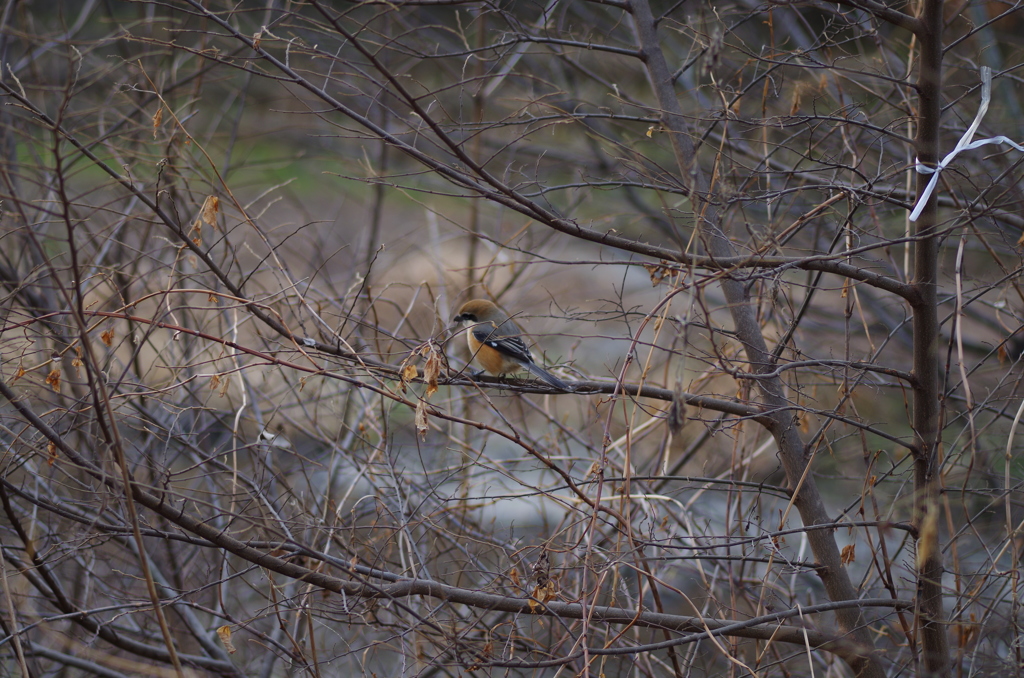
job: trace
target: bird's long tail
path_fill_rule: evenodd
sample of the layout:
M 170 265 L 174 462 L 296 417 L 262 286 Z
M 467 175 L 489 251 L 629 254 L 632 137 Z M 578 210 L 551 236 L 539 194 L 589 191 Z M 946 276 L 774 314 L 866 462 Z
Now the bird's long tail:
M 572 391 L 570 386 L 533 362 L 531 362 L 525 365 L 529 372 L 555 388 L 565 391 Z

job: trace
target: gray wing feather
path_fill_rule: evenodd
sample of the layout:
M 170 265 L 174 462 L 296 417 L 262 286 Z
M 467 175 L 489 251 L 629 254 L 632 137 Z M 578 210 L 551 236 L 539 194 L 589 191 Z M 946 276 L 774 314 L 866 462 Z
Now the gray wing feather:
M 484 325 L 477 325 L 471 330 L 475 339 L 481 343 L 485 344 L 498 351 L 523 363 L 528 364 L 533 362 L 532 354 L 520 336 L 498 336 L 497 331 Z
M 572 390 L 568 385 L 536 364 L 529 349 L 520 336 L 498 336 L 498 329 L 481 324 L 475 326 L 470 330 L 476 340 L 519 362 L 524 368 L 537 377 L 558 389 L 568 391 Z

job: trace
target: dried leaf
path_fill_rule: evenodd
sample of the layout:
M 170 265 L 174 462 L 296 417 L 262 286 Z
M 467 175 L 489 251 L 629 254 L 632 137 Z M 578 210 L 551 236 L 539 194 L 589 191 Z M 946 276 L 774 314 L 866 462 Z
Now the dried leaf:
M 537 585 L 531 593 L 531 598 L 528 602 L 531 611 L 535 612 L 543 604 L 556 598 L 557 596 L 556 586 L 554 580 L 549 580 L 542 585 Z
M 547 583 L 544 588 L 544 602 L 556 599 L 557 597 L 557 586 L 555 580 L 551 578 Z
M 429 428 L 428 423 L 426 407 L 426 400 L 419 400 L 416 407 L 415 414 L 415 426 L 418 433 L 419 433 L 424 439 Z
M 417 367 L 411 364 L 407 364 L 402 370 L 401 375 L 401 383 L 400 385 L 403 392 L 405 393 L 408 383 L 416 379 L 419 375 Z
M 514 585 L 517 587 L 520 586 L 521 581 L 518 569 L 514 565 L 509 572 L 509 577 Z
M 45 383 L 50 386 L 53 391 L 60 392 L 61 370 L 54 367 L 45 379 Z
M 23 366 L 19 365 L 12 379 L 12 383 L 16 381 L 25 375 L 26 371 Z
M 216 221 L 219 210 L 219 198 L 211 195 L 206 198 L 201 209 L 201 218 L 203 222 L 212 227 L 216 227 Z
M 644 268 L 648 271 L 652 282 L 652 286 L 657 286 L 667 277 L 673 273 L 672 269 L 666 266 L 664 262 L 657 264 L 643 264 Z
M 47 447 L 48 453 L 48 459 L 47 461 L 48 465 L 52 467 L 58 458 L 56 445 L 52 441 L 49 442 Z
M 212 303 L 219 304 L 219 300 L 220 298 L 216 294 L 210 293 L 208 296 L 208 301 Z
M 845 565 L 849 564 L 855 561 L 855 544 L 849 544 L 841 549 L 841 563 Z
M 153 138 L 156 139 L 158 135 L 158 131 L 163 119 L 164 110 L 162 106 L 160 106 L 155 114 L 153 115 L 152 120 Z
M 103 332 L 102 332 L 100 337 L 103 342 L 106 346 L 111 347 L 113 342 L 114 334 L 113 329 L 109 329 Z
M 424 377 L 427 383 L 425 395 L 428 398 L 438 391 L 438 380 L 441 369 L 441 359 L 436 346 L 431 344 L 428 351 L 426 361 L 424 365 Z
M 234 654 L 237 650 L 233 645 L 231 639 L 232 634 L 230 626 L 224 625 L 217 628 L 217 633 L 222 643 L 229 654 Z
M 221 382 L 221 377 L 217 374 L 213 374 L 210 381 L 210 386 L 212 390 L 217 389 Z

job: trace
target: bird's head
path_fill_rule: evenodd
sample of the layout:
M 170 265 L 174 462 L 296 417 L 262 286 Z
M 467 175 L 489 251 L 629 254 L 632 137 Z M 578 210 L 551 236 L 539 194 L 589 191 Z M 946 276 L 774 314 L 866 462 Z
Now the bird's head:
M 452 321 L 452 325 L 460 325 L 469 326 L 477 323 L 495 319 L 500 313 L 497 308 L 492 302 L 482 299 L 476 299 L 465 302 L 459 309 Z

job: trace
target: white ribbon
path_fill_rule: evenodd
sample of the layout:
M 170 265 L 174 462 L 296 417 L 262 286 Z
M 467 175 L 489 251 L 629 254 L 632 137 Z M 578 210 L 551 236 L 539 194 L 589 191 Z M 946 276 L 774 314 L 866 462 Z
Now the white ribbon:
M 987 112 L 991 97 L 991 69 L 984 65 L 980 70 L 982 85 L 981 101 L 977 115 L 970 126 L 955 146 L 936 167 L 932 168 L 921 164 L 919 160 L 915 160 L 916 171 L 921 174 L 932 174 L 931 179 L 920 196 L 916 205 L 909 218 L 912 222 L 918 219 L 935 187 L 938 181 L 940 171 L 949 165 L 961 151 L 971 150 L 989 144 L 1007 144 L 1019 151 L 1024 152 L 1024 147 L 1005 136 L 999 136 L 973 141 L 973 137 Z

